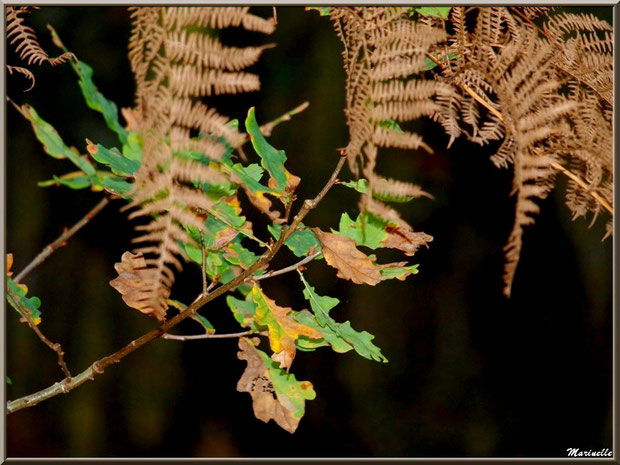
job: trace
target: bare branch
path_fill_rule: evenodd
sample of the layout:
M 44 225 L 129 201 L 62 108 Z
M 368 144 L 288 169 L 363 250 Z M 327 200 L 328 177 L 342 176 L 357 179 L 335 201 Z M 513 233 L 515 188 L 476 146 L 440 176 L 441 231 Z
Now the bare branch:
M 65 230 L 57 239 L 48 245 L 15 277 L 14 282 L 19 282 L 24 278 L 34 269 L 46 260 L 57 249 L 65 245 L 67 241 L 105 207 L 109 202 L 108 198 L 104 198 L 73 226 L 69 229 Z
M 18 299 L 11 290 L 7 287 L 6 292 L 14 302 L 20 309 L 21 313 L 31 329 L 32 329 L 42 342 L 55 352 L 57 353 L 58 359 L 58 364 L 69 383 L 71 382 L 71 374 L 64 360 L 64 352 L 60 344 L 51 342 L 42 332 L 32 318 L 28 309 L 24 308 L 20 303 Z
M 207 333 L 196 335 L 175 335 L 166 333 L 161 336 L 162 339 L 181 341 L 183 341 L 209 339 L 237 338 L 249 335 L 254 333 L 253 329 L 241 332 L 224 334 L 207 334 Z
M 95 362 L 87 369 L 74 378 L 67 378 L 45 389 L 7 403 L 7 413 L 12 413 L 25 408 L 30 407 L 57 395 L 71 391 L 96 375 L 102 374 L 107 367 L 113 364 L 118 363 L 125 357 L 144 345 L 161 336 L 187 318 L 192 316 L 207 303 L 235 288 L 242 283 L 258 269 L 263 267 L 269 263 L 287 239 L 295 230 L 309 211 L 317 205 L 335 183 L 346 157 L 342 155 L 333 173 L 323 188 L 314 199 L 305 201 L 288 229 L 283 230 L 277 242 L 268 250 L 261 255 L 257 261 L 232 280 L 215 288 L 212 292 L 201 297 L 188 307 L 153 330 L 136 339 L 116 352 Z M 288 201 L 292 202 L 293 196 Z

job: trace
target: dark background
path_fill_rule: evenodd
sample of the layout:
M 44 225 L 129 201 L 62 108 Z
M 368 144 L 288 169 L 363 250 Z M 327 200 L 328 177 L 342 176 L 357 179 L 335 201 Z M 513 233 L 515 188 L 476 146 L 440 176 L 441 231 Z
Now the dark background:
M 503 248 L 513 223 L 510 171 L 496 169 L 488 159 L 491 151 L 459 140 L 447 151 L 447 139 L 437 125 L 424 122 L 418 127 L 435 151 L 434 155 L 401 151 L 380 152 L 380 173 L 418 183 L 436 198 L 419 200 L 400 208 L 407 222 L 435 237 L 430 248 L 415 255 L 421 272 L 405 282 L 388 282 L 366 288 L 336 279 L 334 270 L 321 263 L 311 264 L 306 276 L 320 294 L 338 297 L 342 304 L 331 312 L 338 321 L 350 320 L 356 329 L 370 331 L 390 362 L 383 364 L 326 349 L 298 354 L 292 370 L 299 379 L 313 382 L 318 398 L 306 403 L 306 413 L 295 435 L 253 418 L 250 396 L 234 389 L 246 363 L 236 359 L 237 340 L 178 342 L 157 339 L 75 391 L 6 417 L 8 456 L 136 456 L 151 457 L 274 456 L 415 457 L 446 456 L 564 457 L 568 447 L 598 450 L 612 445 L 612 240 L 601 242 L 605 224 L 572 219 L 562 197 L 566 179 L 542 205 L 535 226 L 528 227 L 510 301 L 502 296 Z M 266 122 L 308 99 L 312 105 L 304 113 L 277 128 L 269 141 L 287 152 L 289 170 L 302 177 L 300 199 L 314 196 L 337 162 L 337 149 L 347 144 L 341 47 L 328 19 L 298 7 L 278 7 L 278 30 L 271 36 L 226 31 L 224 41 L 229 44 L 277 43 L 252 70 L 262 76 L 261 92 L 218 98 L 216 105 L 223 114 L 241 118 L 255 104 L 259 122 Z M 43 302 L 41 330 L 64 347 L 73 374 L 156 326 L 155 321 L 127 308 L 107 282 L 115 277 L 113 265 L 130 246 L 132 228 L 117 200 L 24 281 Z M 7 252 L 15 254 L 14 271 L 19 271 L 45 246 L 94 205 L 102 194 L 54 187 L 41 190 L 35 183 L 72 170 L 70 163 L 47 157 L 34 137 L 28 124 L 11 106 L 6 109 Z M 133 105 L 133 79 L 125 54 L 131 24 L 125 7 L 43 7 L 28 18 L 45 49 L 56 55 L 44 25 L 50 23 L 75 55 L 92 66 L 98 88 L 121 107 Z M 30 103 L 71 144 L 84 151 L 86 137 L 110 147 L 117 142 L 98 114 L 86 108 L 70 66 L 35 66 L 36 88 L 24 94 L 28 81 L 8 75 L 7 94 L 18 103 Z M 6 387 L 6 399 L 14 399 L 46 387 L 62 378 L 54 356 L 9 307 L 6 314 L 7 372 L 13 384 Z M 357 196 L 337 185 L 305 222 L 325 228 L 337 226 L 340 211 L 356 214 Z M 298 309 L 307 307 L 294 273 L 265 282 L 266 292 L 281 304 Z M 173 297 L 189 302 L 200 290 L 200 273 L 189 265 L 173 289 Z M 222 333 L 237 329 L 223 299 L 216 300 L 204 312 Z M 611 7 L 588 8 L 611 23 Z M 275 263 L 276 268 L 293 262 L 293 256 L 284 254 Z M 191 333 L 198 329 L 190 322 L 175 331 Z M 21 64 L 9 50 L 7 64 Z M 256 8 L 258 13 L 269 17 L 272 8 Z

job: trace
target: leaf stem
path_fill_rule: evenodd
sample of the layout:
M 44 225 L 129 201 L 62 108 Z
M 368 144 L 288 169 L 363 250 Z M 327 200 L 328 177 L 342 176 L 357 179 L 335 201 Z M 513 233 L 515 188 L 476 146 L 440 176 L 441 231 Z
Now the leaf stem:
M 53 253 L 59 248 L 65 245 L 68 240 L 78 231 L 83 227 L 109 203 L 109 199 L 105 197 L 74 225 L 70 229 L 66 229 L 57 239 L 48 245 L 14 278 L 14 282 L 17 283 L 23 279 L 33 270 L 42 263 Z
M 15 294 L 7 287 L 7 293 L 18 307 L 20 308 L 21 312 L 29 326 L 35 333 L 41 341 L 57 354 L 58 358 L 58 364 L 69 383 L 70 383 L 72 378 L 69 370 L 64 360 L 64 352 L 60 344 L 51 342 L 42 332 L 32 318 L 29 310 L 23 307 Z
M 323 188 L 314 199 L 305 201 L 288 229 L 282 231 L 280 237 L 275 244 L 261 255 L 257 261 L 232 280 L 215 288 L 212 292 L 201 297 L 184 310 L 154 329 L 128 344 L 119 350 L 94 362 L 91 366 L 74 378 L 67 377 L 63 380 L 38 392 L 7 402 L 7 413 L 12 413 L 25 408 L 33 406 L 45 400 L 60 394 L 69 392 L 89 380 L 93 380 L 95 375 L 102 374 L 107 367 L 119 362 L 125 357 L 144 345 L 160 337 L 185 319 L 194 315 L 199 309 L 212 300 L 235 288 L 242 283 L 258 269 L 268 264 L 283 245 L 285 241 L 299 225 L 310 210 L 318 204 L 335 183 L 346 157 L 342 155 L 333 173 Z

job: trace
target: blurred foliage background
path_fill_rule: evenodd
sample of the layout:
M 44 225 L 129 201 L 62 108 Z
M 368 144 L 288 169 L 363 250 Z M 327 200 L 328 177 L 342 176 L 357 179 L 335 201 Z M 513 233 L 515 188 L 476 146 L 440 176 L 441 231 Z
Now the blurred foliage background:
M 566 448 L 601 449 L 612 445 L 612 240 L 602 241 L 604 225 L 572 220 L 563 200 L 564 178 L 543 205 L 535 226 L 528 228 L 510 301 L 502 296 L 503 247 L 512 225 L 514 202 L 510 197 L 511 173 L 493 167 L 488 150 L 459 140 L 447 151 L 447 139 L 438 125 L 424 121 L 419 129 L 435 151 L 434 155 L 393 150 L 380 153 L 380 173 L 414 182 L 435 196 L 435 200 L 420 199 L 400 209 L 409 224 L 434 236 L 431 248 L 415 255 L 421 272 L 404 282 L 385 282 L 371 289 L 336 279 L 334 271 L 317 262 L 306 273 L 319 294 L 339 297 L 343 303 L 331 313 L 339 321 L 350 320 L 356 329 L 370 331 L 390 362 L 382 365 L 349 353 L 340 355 L 326 349 L 299 354 L 292 368 L 298 379 L 312 381 L 319 396 L 306 404 L 306 415 L 295 435 L 254 419 L 249 395 L 234 390 L 246 363 L 236 360 L 237 340 L 154 341 L 77 390 L 6 417 L 8 456 L 164 457 L 265 456 L 401 457 L 464 456 L 546 457 L 566 455 Z M 337 149 L 347 144 L 341 47 L 328 19 L 298 7 L 277 7 L 278 28 L 271 37 L 225 30 L 223 42 L 235 45 L 277 42 L 252 69 L 262 77 L 261 92 L 211 100 L 222 113 L 242 119 L 250 106 L 256 106 L 259 123 L 268 121 L 308 99 L 309 109 L 276 129 L 270 143 L 287 152 L 289 171 L 302 177 L 299 198 L 314 196 L 337 163 Z M 113 265 L 130 246 L 132 227 L 117 200 L 24 281 L 42 301 L 42 331 L 65 348 L 67 361 L 74 374 L 154 327 L 156 322 L 127 307 L 108 283 L 115 276 Z M 11 107 L 6 107 L 6 213 L 7 251 L 15 255 L 14 271 L 19 271 L 45 246 L 93 206 L 102 194 L 54 187 L 41 190 L 35 183 L 68 171 L 69 163 L 46 157 L 26 121 Z M 57 55 L 45 26 L 51 23 L 70 50 L 93 67 L 99 89 L 122 108 L 133 105 L 133 79 L 125 53 L 131 25 L 125 7 L 42 7 L 27 18 L 49 55 Z M 31 103 L 42 117 L 54 125 L 67 142 L 85 152 L 85 137 L 108 146 L 116 142 L 98 115 L 85 106 L 70 66 L 34 68 L 37 86 L 24 94 L 28 81 L 7 75 L 7 93 L 16 103 Z M 54 355 L 9 308 L 6 315 L 7 401 L 39 390 L 61 379 Z M 340 211 L 356 212 L 357 196 L 350 190 L 336 186 L 306 223 L 326 228 L 337 225 Z M 298 279 L 293 273 L 265 282 L 265 290 L 280 303 L 300 310 L 306 306 Z M 189 265 L 173 288 L 173 297 L 188 302 L 200 291 L 200 272 Z M 205 314 L 221 332 L 237 329 L 223 298 L 210 304 Z M 587 9 L 611 23 L 612 7 L 600 7 Z M 277 267 L 292 263 L 292 255 L 285 254 L 273 263 Z M 7 64 L 19 65 L 17 56 L 7 47 Z M 188 322 L 175 332 L 191 333 L 197 328 Z M 272 8 L 261 7 L 258 14 L 272 15 Z

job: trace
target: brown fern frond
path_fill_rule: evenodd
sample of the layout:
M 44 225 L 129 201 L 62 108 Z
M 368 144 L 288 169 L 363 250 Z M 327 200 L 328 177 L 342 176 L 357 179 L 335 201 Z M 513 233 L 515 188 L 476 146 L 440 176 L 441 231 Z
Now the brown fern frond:
M 7 69 L 9 72 L 9 74 L 13 74 L 13 72 L 20 74 L 26 77 L 31 83 L 30 87 L 24 90 L 24 91 L 28 91 L 32 89 L 33 88 L 35 84 L 35 80 L 34 76 L 31 71 L 26 68 L 14 66 L 7 65 Z
M 139 7 L 131 9 L 133 28 L 129 44 L 129 57 L 136 81 L 136 127 L 140 127 L 144 142 L 142 164 L 135 176 L 131 203 L 125 208 L 133 208 L 130 218 L 149 217 L 150 223 L 135 228 L 143 233 L 133 241 L 140 244 L 134 251 L 145 257 L 149 280 L 140 291 L 140 302 L 157 315 L 165 315 L 167 296 L 174 281 L 174 268 L 181 271 L 181 263 L 178 258 L 182 251 L 179 243 L 197 245 L 184 228 L 189 226 L 203 230 L 205 216 L 211 212 L 215 201 L 197 186 L 224 183 L 231 177 L 207 161 L 220 159 L 227 149 L 223 142 L 238 148 L 246 139 L 230 124 L 230 120 L 202 102 L 201 97 L 258 90 L 259 86 L 258 76 L 239 71 L 255 62 L 266 47 L 235 48 L 222 45 L 218 40 L 205 34 L 208 29 L 240 26 L 253 31 L 273 32 L 274 21 L 260 18 L 249 13 L 249 7 Z M 186 154 L 198 152 L 204 156 L 205 164 Z M 200 137 L 191 136 L 200 133 Z
M 446 32 L 432 25 L 410 20 L 407 7 L 332 7 L 329 12 L 336 31 L 344 46 L 343 59 L 346 75 L 346 102 L 345 113 L 349 130 L 349 142 L 346 148 L 350 169 L 357 175 L 360 167 L 370 184 L 360 208 L 370 210 L 400 224 L 405 224 L 396 211 L 372 198 L 373 192 L 389 196 L 393 194 L 374 172 L 379 147 L 394 147 L 406 149 L 422 149 L 433 152 L 418 134 L 403 130 L 395 123 L 411 121 L 423 116 L 436 119 L 452 91 L 451 86 L 438 82 L 421 80 L 415 75 L 426 68 L 428 51 L 435 45 L 445 40 Z M 403 193 L 397 190 L 396 198 Z
M 498 167 L 512 166 L 514 171 L 513 192 L 516 198 L 515 222 L 506 249 L 505 292 L 508 296 L 520 253 L 524 226 L 532 223 L 538 210 L 536 200 L 545 197 L 553 186 L 555 175 L 562 166 L 562 161 L 587 181 L 586 188 L 571 179 L 567 195 L 567 203 L 576 216 L 591 212 L 594 217 L 608 204 L 605 198 L 613 189 L 611 128 L 612 62 L 610 25 L 589 15 L 558 14 L 548 18 L 549 10 L 517 7 L 482 7 L 470 9 L 475 15 L 466 20 L 465 9 L 453 8 L 450 17 L 453 32 L 448 39 L 451 49 L 457 50 L 457 56 L 450 63 L 441 63 L 441 81 L 454 86 L 455 95 L 443 105 L 437 118 L 452 137 L 464 133 L 471 141 L 483 144 L 503 138 L 501 146 L 491 159 Z M 542 28 L 534 24 L 533 18 L 544 17 Z M 430 53 L 438 56 L 440 47 Z
M 30 65 L 46 62 L 53 66 L 61 64 L 69 60 L 77 60 L 74 54 L 69 52 L 63 54 L 57 57 L 51 58 L 40 46 L 35 33 L 33 29 L 25 25 L 23 16 L 29 12 L 29 7 L 25 6 L 7 6 L 6 27 L 6 36 L 11 45 L 17 43 L 16 50 L 19 54 L 20 58 L 25 61 Z

